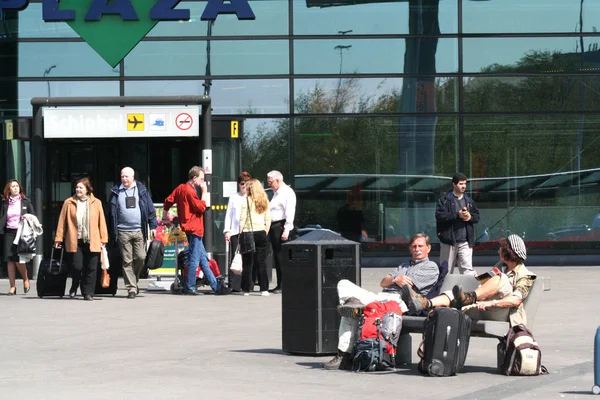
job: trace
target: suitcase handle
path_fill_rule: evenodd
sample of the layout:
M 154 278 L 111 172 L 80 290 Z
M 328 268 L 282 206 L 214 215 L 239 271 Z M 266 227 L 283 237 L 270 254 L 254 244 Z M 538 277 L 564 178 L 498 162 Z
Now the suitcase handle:
M 64 250 L 64 248 L 65 247 L 61 246 L 61 250 L 60 261 L 59 263 L 62 267 L 62 262 Z M 50 264 L 52 264 L 54 249 L 55 251 L 55 246 L 52 246 L 50 262 Z

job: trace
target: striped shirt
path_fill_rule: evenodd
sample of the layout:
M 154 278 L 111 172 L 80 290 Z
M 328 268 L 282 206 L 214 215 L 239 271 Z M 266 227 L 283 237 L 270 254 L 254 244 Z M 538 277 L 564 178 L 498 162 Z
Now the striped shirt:
M 403 263 L 388 275 L 393 278 L 397 276 L 406 276 L 410 278 L 413 283 L 413 289 L 418 293 L 425 296 L 437 282 L 439 275 L 439 269 L 436 263 L 427 258 L 420 260 L 413 260 Z M 394 283 L 386 288 L 383 289 L 384 292 L 400 292 L 400 287 Z

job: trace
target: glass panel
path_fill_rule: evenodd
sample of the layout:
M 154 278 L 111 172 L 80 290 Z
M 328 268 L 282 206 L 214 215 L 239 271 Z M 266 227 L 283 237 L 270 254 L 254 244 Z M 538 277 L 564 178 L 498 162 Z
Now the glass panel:
M 18 104 L 20 116 L 32 116 L 32 106 L 30 102 L 32 97 L 72 97 L 119 96 L 119 81 L 77 81 L 69 82 L 59 81 L 46 82 L 19 82 L 18 86 L 19 94 Z
M 296 191 L 299 201 L 297 217 L 299 226 L 319 224 L 323 227 L 342 233 L 349 239 L 360 240 L 360 226 L 367 230 L 368 237 L 366 247 L 390 241 L 406 243 L 414 232 L 424 231 L 435 236 L 434 206 L 441 189 L 446 190 L 451 175 L 456 171 L 457 118 L 451 117 L 388 117 L 340 118 L 314 117 L 295 119 Z M 350 215 L 353 223 L 347 223 Z
M 413 112 L 457 112 L 455 97 L 458 91 L 456 89 L 458 79 L 446 77 L 416 79 L 386 78 L 301 79 L 295 80 L 294 86 L 295 92 L 295 112 L 301 114 L 332 113 L 336 112 L 347 113 L 385 113 L 415 110 Z M 403 97 L 403 92 L 408 95 Z
M 210 92 L 213 114 L 280 114 L 289 112 L 288 100 L 289 96 L 289 87 L 288 80 L 279 79 L 263 80 L 213 80 Z M 161 96 L 184 95 L 204 95 L 204 81 L 181 80 L 183 81 L 125 81 L 125 95 L 130 96 Z
M 600 132 L 600 116 L 521 116 L 499 117 L 465 117 L 464 126 L 465 145 L 467 156 L 467 175 L 472 177 L 469 184 L 480 209 L 485 210 L 481 215 L 480 229 L 488 229 L 490 240 L 496 240 L 510 232 L 517 233 L 529 241 L 580 241 L 599 240 L 591 229 L 592 221 L 598 213 L 597 203 L 600 192 L 597 182 L 600 171 L 600 161 L 597 156 L 600 149 L 600 143 L 596 140 Z
M 415 5 L 409 9 L 409 2 L 379 2 L 371 0 L 358 2 L 343 0 L 294 0 L 294 34 L 336 34 L 345 32 L 349 35 L 356 34 L 410 34 L 409 26 L 414 27 L 412 33 L 417 33 L 419 27 L 426 29 L 431 26 L 432 32 L 423 31 L 424 34 L 457 33 L 457 1 L 426 1 L 422 6 L 422 11 Z M 419 20 L 423 24 L 412 23 L 411 19 Z
M 505 33 L 580 32 L 580 14 L 583 18 L 583 32 L 596 32 L 596 21 L 600 16 L 600 4 L 594 1 L 570 0 L 511 0 L 471 1 L 463 0 L 463 32 L 468 33 Z
M 29 6 L 25 10 L 18 12 L 18 37 L 23 38 L 47 38 L 70 37 L 80 37 L 76 32 L 72 30 L 68 24 L 64 22 L 44 22 L 42 14 L 42 4 L 30 2 Z
M 252 75 L 289 74 L 289 51 L 288 41 L 282 40 L 267 40 L 265 41 L 210 41 L 210 54 L 206 41 L 141 42 L 125 59 L 125 75 L 130 76 L 160 76 L 181 75 L 188 76 L 192 75 L 203 76 L 208 72 L 213 75 Z M 210 55 L 211 65 L 207 66 L 208 54 Z
M 212 36 L 257 35 L 287 35 L 289 31 L 288 26 L 288 2 L 284 0 L 256 1 L 248 1 L 257 19 L 255 20 L 238 20 L 236 15 L 220 14 L 212 27 Z M 201 36 L 208 35 L 208 21 L 202 21 L 200 18 L 207 4 L 205 1 L 181 2 L 175 9 L 190 9 L 191 20 L 178 22 L 170 21 L 162 21 L 157 24 L 148 36 Z
M 285 118 L 277 119 L 260 119 L 248 118 L 243 120 L 242 145 L 242 163 L 243 169 L 250 172 L 252 176 L 262 182 L 264 187 L 268 188 L 266 184 L 266 174 L 272 170 L 278 170 L 283 174 L 285 183 L 291 184 L 289 172 L 290 165 L 289 152 L 289 119 Z M 270 188 L 268 192 L 270 195 Z
M 587 75 L 568 75 L 564 76 L 536 76 L 514 77 L 490 77 L 478 76 L 463 79 L 464 109 L 467 112 L 502 112 L 513 111 L 524 112 L 555 111 L 560 112 L 571 111 L 600 110 L 600 77 Z
M 511 72 L 549 73 L 583 70 L 588 71 L 597 70 L 597 64 L 598 42 L 597 38 L 587 37 L 580 38 L 574 37 L 549 37 L 545 38 L 474 38 L 464 39 L 464 72 L 502 73 Z M 585 49 L 582 56 L 581 48 Z
M 294 47 L 295 74 L 336 74 L 381 73 L 449 73 L 456 72 L 458 68 L 457 45 L 457 39 L 338 39 L 314 40 L 296 40 Z M 411 50 L 405 50 L 407 41 Z
M 18 50 L 18 67 L 20 77 L 42 77 L 49 76 L 53 77 L 94 76 L 105 76 L 118 78 L 119 74 L 118 69 L 112 69 L 87 43 L 81 42 L 64 42 L 60 43 L 46 42 L 41 43 L 19 43 Z M 0 62 L 4 62 L 5 56 L 0 56 Z M 15 56 L 9 55 L 8 58 Z

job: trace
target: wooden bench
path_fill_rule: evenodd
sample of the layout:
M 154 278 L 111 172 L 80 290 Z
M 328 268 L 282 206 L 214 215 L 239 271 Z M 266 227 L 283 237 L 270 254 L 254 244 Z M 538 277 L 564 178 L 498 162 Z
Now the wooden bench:
M 425 326 L 425 317 L 408 316 L 405 314 L 402 318 L 402 329 L 398 344 L 396 362 L 398 366 L 412 363 L 412 339 L 410 333 L 423 333 Z M 532 329 L 543 292 L 551 289 L 551 282 L 550 278 L 542 277 L 538 276 L 535 281 L 528 295 L 523 302 L 525 311 L 527 318 L 527 326 Z M 473 320 L 471 336 L 501 339 L 506 335 L 510 327 L 508 322 L 501 321 L 481 320 Z M 441 293 L 448 290 L 451 290 L 454 285 L 462 286 L 463 290 L 467 291 L 471 291 L 478 287 L 478 283 L 473 276 L 452 274 L 448 274 L 445 278 L 441 288 Z M 496 360 L 501 363 L 501 359 Z

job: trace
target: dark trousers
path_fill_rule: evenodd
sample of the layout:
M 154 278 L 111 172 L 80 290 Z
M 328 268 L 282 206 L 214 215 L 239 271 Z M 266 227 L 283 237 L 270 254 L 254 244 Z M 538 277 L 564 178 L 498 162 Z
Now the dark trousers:
M 247 253 L 242 255 L 243 262 L 242 283 L 242 289 L 244 292 L 248 292 L 252 291 L 254 284 L 253 273 L 253 269 L 257 269 L 260 291 L 268 291 L 269 285 L 267 270 L 266 260 L 268 245 L 266 231 L 254 231 L 254 238 L 256 250 L 254 253 Z
M 77 287 L 81 284 L 81 293 L 84 295 L 94 295 L 97 276 L 97 267 L 99 262 L 100 252 L 90 252 L 90 248 L 89 243 L 85 243 L 82 241 L 78 241 L 77 251 L 72 254 L 72 284 L 70 292 L 76 291 Z
M 228 270 L 229 286 L 232 290 L 237 292 L 241 291 L 241 276 L 235 274 Z M 230 235 L 229 252 L 229 258 L 227 261 L 229 269 L 231 261 L 235 255 L 235 253 L 238 243 L 239 235 Z

